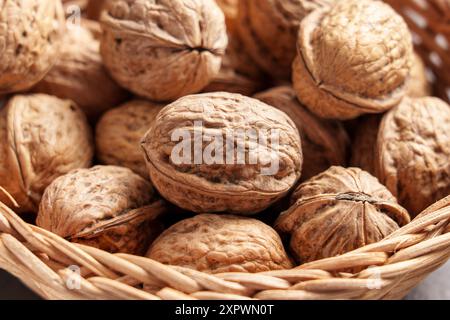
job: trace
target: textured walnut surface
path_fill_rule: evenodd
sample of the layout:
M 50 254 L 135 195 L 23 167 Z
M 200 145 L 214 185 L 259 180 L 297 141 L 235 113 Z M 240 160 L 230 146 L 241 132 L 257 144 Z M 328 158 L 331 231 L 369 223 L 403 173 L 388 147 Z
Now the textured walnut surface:
M 41 79 L 53 65 L 58 57 L 61 40 L 64 28 L 64 14 L 60 0 L 30 0 L 26 1 L 16 0 L 1 0 L 0 6 L 0 94 L 27 90 Z
M 376 157 L 375 172 L 382 183 L 386 185 L 399 200 L 401 204 L 409 210 L 412 215 L 416 215 L 428 206 L 450 194 L 450 106 L 438 98 L 405 99 L 403 103 L 385 115 L 380 125 L 375 153 Z
M 392 194 L 374 177 L 358 168 L 351 168 L 334 167 L 300 185 L 292 195 L 293 206 L 281 215 L 276 224 L 276 228 L 280 231 L 291 235 L 290 246 L 293 252 L 302 263 L 335 256 L 381 240 L 391 233 L 410 221 L 407 211 L 400 206 Z
M 105 4 L 105 10 L 102 15 L 104 33 L 102 39 L 101 51 L 105 63 L 114 78 L 123 86 L 137 94 L 155 101 L 163 101 L 174 100 L 185 95 L 199 92 L 218 74 L 227 44 L 226 28 L 223 13 L 213 0 L 146 0 L 142 1 L 108 0 Z
M 125 168 L 113 166 L 97 166 L 90 169 L 81 169 L 73 171 L 55 180 L 46 190 L 40 204 L 37 225 L 72 241 L 88 244 L 112 252 L 145 253 L 149 243 L 149 236 L 154 237 L 155 233 L 151 224 L 155 218 L 155 208 L 151 206 L 155 199 L 153 188 L 149 182 Z M 161 226 L 157 225 L 159 231 Z
M 239 34 L 242 38 L 248 51 L 253 58 L 267 73 L 279 78 L 289 79 L 291 72 L 291 65 L 296 53 L 296 45 L 298 29 L 302 19 L 315 9 L 327 6 L 334 0 L 240 0 L 237 29 Z
M 243 214 L 261 211 L 286 194 L 299 178 L 303 161 L 300 137 L 294 123 L 282 112 L 257 100 L 237 94 L 221 93 L 210 93 L 184 97 L 163 109 L 151 127 L 142 144 L 145 152 L 152 181 L 164 197 L 181 207 L 196 212 L 229 212 Z M 196 120 L 203 124 L 203 136 L 221 136 L 225 145 L 227 131 L 246 130 L 254 129 L 259 133 L 270 132 L 279 133 L 279 149 L 272 148 L 261 143 L 251 144 L 248 140 L 245 144 L 246 151 L 250 147 L 260 151 L 261 156 L 255 164 L 235 164 L 208 164 L 204 161 L 200 164 L 175 164 L 172 160 L 172 151 L 180 142 L 171 140 L 174 130 L 181 129 L 190 134 L 191 140 L 187 143 L 192 147 Z M 279 171 L 274 175 L 261 175 L 262 168 L 269 167 L 260 160 L 266 159 L 274 151 L 279 160 Z M 202 147 L 204 153 L 209 143 L 204 143 Z M 236 146 L 231 151 L 236 154 Z
M 351 119 L 365 113 L 380 113 L 390 109 L 399 103 L 405 94 L 413 57 L 412 38 L 405 22 L 391 7 L 381 1 L 361 0 L 338 1 L 331 9 L 317 10 L 302 21 L 298 39 L 298 56 L 294 63 L 293 80 L 300 101 L 321 117 L 341 119 Z
M 304 159 L 302 174 L 302 180 L 306 180 L 326 170 L 333 165 L 338 165 L 345 166 L 347 162 L 347 155 L 349 144 L 349 138 L 345 130 L 341 124 L 337 122 L 324 120 L 319 118 L 313 114 L 298 102 L 295 92 L 291 86 L 281 86 L 269 90 L 256 95 L 255 98 L 279 109 L 287 114 L 294 122 L 299 130 L 301 136 Z
M 104 114 L 97 125 L 96 134 L 96 144 L 97 158 L 104 164 L 121 166 L 129 168 L 143 177 L 148 178 L 148 173 L 145 162 L 144 155 L 140 144 L 142 139 L 159 112 L 164 106 L 141 100 L 134 100 L 110 111 Z
M 283 247 L 280 237 L 272 228 L 258 220 L 227 215 L 223 216 L 208 214 L 203 214 L 192 218 L 184 220 L 167 229 L 151 246 L 147 256 L 165 264 L 181 266 L 190 268 L 209 273 L 234 272 L 260 272 L 272 270 L 288 269 L 293 266 Z
M 95 39 L 93 34 L 85 27 L 70 24 L 63 40 L 63 44 L 61 50 L 61 57 L 42 81 L 41 81 L 34 87 L 34 91 L 54 95 L 64 99 L 69 99 L 75 102 L 80 106 L 90 119 L 96 119 L 105 111 L 114 107 L 121 103 L 127 97 L 127 93 L 116 84 L 109 76 L 103 65 L 99 50 L 100 45 L 98 40 Z
M 420 56 L 415 52 L 411 72 L 411 78 L 409 83 L 407 95 L 411 97 L 416 98 L 431 96 L 432 91 L 431 84 L 428 79 L 426 72 L 426 68 L 424 62 Z
M 19 211 L 36 211 L 44 189 L 56 178 L 74 169 L 91 166 L 93 152 L 93 146 L 90 128 L 82 111 L 72 102 L 41 94 L 34 95 L 18 95 L 10 99 L 4 108 L 0 109 L 0 167 L 0 185 L 6 189 L 18 202 L 20 206 Z M 0 192 L 0 200 L 5 201 L 4 196 Z

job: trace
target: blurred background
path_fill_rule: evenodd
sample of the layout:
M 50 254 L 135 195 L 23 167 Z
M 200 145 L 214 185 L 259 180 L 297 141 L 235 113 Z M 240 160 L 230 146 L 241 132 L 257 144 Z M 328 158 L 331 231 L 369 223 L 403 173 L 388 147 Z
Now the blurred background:
M 450 300 L 450 262 L 443 267 L 428 277 L 421 285 L 411 292 L 407 299 L 410 300 Z M 17 280 L 5 272 L 0 269 L 0 300 L 36 300 L 40 298 L 28 289 Z

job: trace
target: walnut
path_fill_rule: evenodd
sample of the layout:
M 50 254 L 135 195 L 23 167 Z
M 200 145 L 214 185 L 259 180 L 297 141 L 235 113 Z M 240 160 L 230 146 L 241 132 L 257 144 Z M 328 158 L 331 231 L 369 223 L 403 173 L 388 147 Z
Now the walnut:
M 300 23 L 306 16 L 314 10 L 320 8 L 327 7 L 337 0 L 239 0 L 239 11 L 237 21 L 237 31 L 241 37 L 249 53 L 256 62 L 260 65 L 263 70 L 277 78 L 281 78 L 288 79 L 291 74 L 291 66 L 296 54 L 296 48 L 297 36 Z
M 151 184 L 128 169 L 114 166 L 97 166 L 90 169 L 81 169 L 73 171 L 57 179 L 46 189 L 41 202 L 37 219 L 37 225 L 71 241 L 96 247 L 114 253 L 119 252 L 137 254 L 144 254 L 152 240 L 156 238 L 162 230 L 162 225 L 159 217 L 165 210 L 164 205 L 157 201 Z
M 143 153 L 140 144 L 141 140 L 156 117 L 164 106 L 141 100 L 134 100 L 119 107 L 111 110 L 104 114 L 97 125 L 96 134 L 96 142 L 97 158 L 104 164 L 126 167 L 145 178 L 148 179 L 148 174 Z
M 101 51 L 105 64 L 114 78 L 124 87 L 136 94 L 147 98 L 153 101 L 167 101 L 174 100 L 185 95 L 200 92 L 219 72 L 223 55 L 227 45 L 226 27 L 223 13 L 213 0 L 126 0 L 107 0 L 101 19 L 104 32 L 102 38 Z
M 93 146 L 90 128 L 82 111 L 72 102 L 41 94 L 34 95 L 18 95 L 10 99 L 0 111 L 0 185 L 4 188 L 13 196 L 20 206 L 17 211 L 22 212 L 36 212 L 40 200 L 45 188 L 56 178 L 74 169 L 91 166 L 93 154 Z M 0 201 L 9 204 L 8 200 L 0 191 Z
M 298 102 L 295 92 L 291 86 L 280 86 L 255 95 L 255 98 L 260 100 L 279 109 L 284 112 L 293 120 L 300 132 L 304 157 L 302 173 L 302 180 L 304 181 L 326 170 L 334 165 L 346 166 L 347 158 L 349 147 L 349 137 L 343 126 L 339 122 L 325 120 L 318 118 Z
M 280 231 L 291 235 L 290 246 L 297 259 L 303 263 L 339 255 L 381 240 L 410 221 L 407 211 L 399 205 L 393 195 L 372 176 L 368 173 L 358 168 L 351 168 L 334 167 L 300 185 L 292 195 L 293 206 L 282 214 L 277 221 L 275 228 Z
M 409 83 L 407 95 L 413 98 L 418 98 L 422 97 L 431 96 L 432 90 L 430 82 L 428 80 L 426 68 L 424 63 L 421 57 L 416 53 L 414 55 L 412 67 L 411 72 L 411 78 Z
M 100 53 L 100 46 L 99 42 L 88 29 L 82 26 L 70 25 L 64 38 L 61 50 L 61 57 L 44 79 L 37 84 L 33 89 L 33 91 L 57 96 L 64 99 L 70 99 L 79 105 L 88 116 L 89 119 L 96 119 L 107 110 L 123 102 L 127 97 L 126 91 L 122 89 L 111 79 L 103 65 Z
M 259 68 L 253 61 L 244 49 L 240 38 L 235 34 L 228 34 L 229 44 L 222 61 L 222 65 L 219 73 L 203 91 L 204 92 L 217 92 L 221 91 L 228 92 L 237 93 L 249 96 L 264 88 L 265 84 L 265 76 Z
M 269 226 L 258 220 L 227 215 L 202 214 L 189 219 L 183 220 L 166 230 L 151 246 L 147 256 L 162 263 L 190 268 L 209 273 L 236 272 L 248 272 L 253 273 L 273 270 L 288 269 L 292 268 L 292 264 L 285 251 L 279 235 Z
M 402 103 L 381 118 L 362 121 L 358 135 L 367 137 L 356 139 L 353 149 L 353 164 L 367 168 L 398 198 L 400 203 L 414 216 L 436 201 L 450 194 L 450 141 L 449 137 L 450 127 L 450 106 L 438 98 L 424 97 L 426 98 L 405 98 Z M 373 154 L 373 157 L 360 157 L 361 153 Z M 372 147 L 370 151 L 367 146 L 368 142 Z
M 151 179 L 162 196 L 182 208 L 199 213 L 210 212 L 225 212 L 241 214 L 252 214 L 262 211 L 287 194 L 300 177 L 303 159 L 298 131 L 291 119 L 284 113 L 257 100 L 240 95 L 221 92 L 188 96 L 180 99 L 163 109 L 153 123 L 142 142 Z
M 293 81 L 299 100 L 313 112 L 322 117 L 344 120 L 355 118 L 363 114 L 384 112 L 399 104 L 406 93 L 413 55 L 412 37 L 404 20 L 388 5 L 380 1 L 364 0 L 339 1 L 329 9 L 317 10 L 302 21 L 298 39 L 298 54 L 293 67 Z
M 64 28 L 64 15 L 61 0 L 31 0 L 27 1 L 15 0 L 1 1 L 0 30 L 0 94 L 22 91 L 27 90 L 44 77 L 58 57 L 61 40 Z

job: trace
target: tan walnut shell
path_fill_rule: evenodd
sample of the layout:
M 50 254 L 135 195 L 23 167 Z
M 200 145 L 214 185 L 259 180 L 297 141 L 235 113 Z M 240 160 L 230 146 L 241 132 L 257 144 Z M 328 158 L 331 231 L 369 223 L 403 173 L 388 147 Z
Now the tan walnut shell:
M 432 95 L 432 91 L 431 84 L 428 79 L 426 69 L 424 62 L 420 56 L 416 52 L 414 55 L 413 63 L 411 71 L 411 78 L 409 83 L 407 95 L 413 98 L 418 98 L 430 96 Z
M 399 104 L 406 94 L 413 57 L 412 37 L 404 20 L 388 5 L 381 1 L 363 0 L 339 1 L 329 9 L 320 9 L 315 11 L 302 21 L 298 39 L 298 54 L 293 66 L 293 77 L 294 87 L 301 102 L 320 117 L 344 120 L 352 119 L 364 114 L 382 113 Z
M 289 79 L 291 74 L 291 66 L 296 54 L 296 45 L 299 26 L 302 19 L 314 10 L 320 8 L 326 7 L 337 0 L 239 0 L 239 9 L 237 23 L 237 31 L 243 41 L 248 52 L 264 71 L 277 78 Z
M 88 29 L 82 26 L 74 25 L 70 25 L 62 42 L 61 57 L 46 76 L 33 89 L 33 91 L 54 95 L 63 99 L 70 99 L 79 105 L 87 115 L 89 119 L 96 120 L 101 114 L 123 102 L 128 96 L 127 92 L 121 88 L 112 80 L 104 67 L 100 54 L 100 43 Z
M 111 110 L 104 114 L 97 125 L 96 132 L 96 151 L 98 160 L 104 164 L 126 167 L 148 180 L 148 172 L 140 143 L 152 123 L 164 106 L 142 100 L 133 100 L 117 108 Z
M 128 169 L 114 166 L 97 166 L 92 168 L 75 170 L 55 180 L 46 190 L 41 202 L 37 219 L 37 225 L 71 241 L 99 248 L 114 253 L 118 252 L 144 255 L 150 244 L 162 231 L 162 224 L 159 218 L 165 210 L 164 204 L 156 199 L 152 185 L 147 181 Z
M 0 94 L 27 90 L 44 77 L 58 57 L 64 29 L 64 13 L 61 0 L 3 0 L 1 4 L 0 27 Z
M 226 92 L 237 93 L 248 96 L 252 95 L 265 87 L 266 76 L 254 62 L 244 49 L 242 42 L 237 34 L 228 34 L 229 44 L 222 61 L 222 65 L 219 73 L 203 91 L 204 92 Z
M 292 195 L 292 207 L 282 214 L 277 221 L 275 228 L 279 231 L 291 235 L 290 248 L 297 259 L 303 263 L 339 255 L 381 240 L 410 221 L 408 212 L 398 204 L 393 195 L 372 176 L 368 173 L 358 168 L 333 167 L 325 172 L 300 185 Z
M 287 114 L 294 122 L 299 130 L 301 136 L 304 159 L 301 179 L 304 181 L 322 172 L 335 165 L 344 166 L 347 164 L 350 140 L 346 131 L 341 123 L 322 119 L 316 116 L 298 102 L 295 92 L 291 86 L 281 86 L 259 93 L 253 97 L 279 109 Z
M 46 187 L 56 178 L 74 169 L 90 167 L 93 156 L 93 145 L 91 131 L 88 125 L 84 113 L 72 102 L 41 94 L 34 95 L 19 95 L 12 97 L 0 111 L 0 186 L 4 188 L 13 196 L 20 206 L 16 211 L 23 212 L 29 211 L 36 212 L 42 195 Z M 0 191 L 0 202 L 10 203 L 5 197 Z
M 285 196 L 300 178 L 303 159 L 300 139 L 298 131 L 291 119 L 282 112 L 257 100 L 237 94 L 223 93 L 209 93 L 188 96 L 180 99 L 163 109 L 153 123 L 142 142 L 151 179 L 163 197 L 182 208 L 199 213 L 210 212 L 224 212 L 240 214 L 253 214 L 262 211 L 281 198 Z M 251 130 L 258 135 L 262 135 L 262 139 L 250 139 Z M 272 139 L 272 135 L 278 136 L 278 149 L 276 139 Z M 250 155 L 257 155 L 256 159 L 250 160 Z M 271 164 L 264 161 L 272 159 Z
M 218 74 L 227 44 L 226 28 L 223 13 L 213 0 L 145 0 L 141 1 L 107 0 L 101 19 L 104 32 L 102 38 L 101 51 L 104 62 L 114 79 L 124 87 L 136 94 L 154 101 L 171 101 L 186 95 L 199 92 Z
M 228 215 L 201 214 L 189 219 L 183 220 L 166 230 L 152 245 L 147 253 L 148 257 L 165 264 L 185 267 L 208 273 L 237 272 L 248 272 L 253 273 L 274 270 L 290 269 L 293 265 L 285 251 L 279 235 L 269 226 L 258 220 Z
M 353 148 L 353 164 L 367 168 L 396 196 L 401 204 L 414 216 L 433 203 L 445 197 L 450 194 L 450 141 L 449 137 L 450 127 L 450 106 L 439 98 L 426 97 L 424 98 L 405 98 L 403 102 L 381 118 L 364 120 L 360 125 L 359 134 L 360 138 L 355 141 Z M 370 152 L 374 157 L 364 157 L 358 156 L 364 152 Z M 366 151 L 368 142 L 372 147 L 371 151 Z

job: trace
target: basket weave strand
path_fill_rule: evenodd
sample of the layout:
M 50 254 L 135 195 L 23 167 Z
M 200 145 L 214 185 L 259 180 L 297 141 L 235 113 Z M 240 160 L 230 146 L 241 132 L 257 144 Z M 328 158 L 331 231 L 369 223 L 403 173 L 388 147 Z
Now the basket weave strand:
M 27 286 L 45 299 L 164 299 L 168 300 L 205 299 L 235 300 L 250 299 L 276 300 L 339 299 L 401 299 L 431 272 L 437 269 L 450 258 L 450 197 L 432 206 L 406 226 L 379 242 L 340 256 L 304 264 L 294 269 L 264 272 L 256 274 L 238 273 L 227 273 L 212 275 L 181 267 L 164 265 L 151 259 L 124 254 L 111 254 L 95 248 L 69 242 L 47 231 L 24 222 L 8 207 L 0 202 L 0 267 L 17 277 Z M 350 274 L 348 270 L 360 270 Z M 73 272 L 75 265 L 79 273 Z

